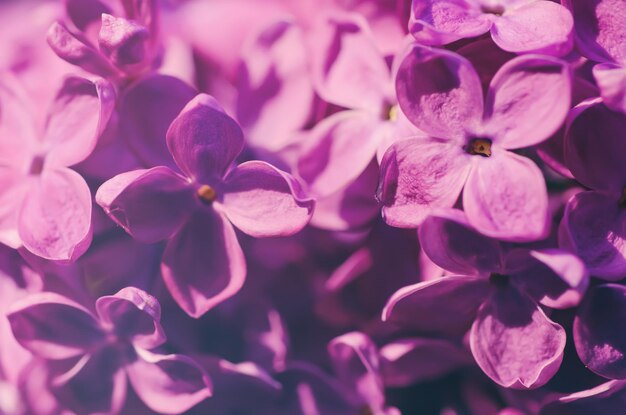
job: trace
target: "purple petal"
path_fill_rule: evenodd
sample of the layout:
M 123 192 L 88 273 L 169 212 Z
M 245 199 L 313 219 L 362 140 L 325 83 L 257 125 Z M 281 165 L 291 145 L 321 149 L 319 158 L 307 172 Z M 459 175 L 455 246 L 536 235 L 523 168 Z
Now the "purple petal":
M 626 162 L 626 156 L 623 150 L 623 144 L 626 140 L 626 114 L 611 111 L 598 100 L 584 101 L 574 109 L 570 125 L 565 137 L 564 151 L 566 164 L 579 182 L 595 190 L 608 190 L 620 196 L 626 182 L 626 171 L 623 167 Z
M 399 67 L 396 79 L 396 90 L 399 104 L 407 118 L 421 130 L 435 137 L 460 140 L 464 135 L 465 131 L 475 129 L 479 123 L 483 113 L 483 97 L 480 79 L 469 61 L 453 52 L 414 45 Z
M 481 306 L 470 333 L 470 346 L 477 363 L 486 374 L 500 386 L 518 388 L 535 388 L 544 385 L 557 371 L 562 361 L 566 339 L 565 330 L 559 325 L 548 319 L 540 307 L 533 301 L 510 285 L 506 286 L 496 286 L 491 296 Z
M 29 183 L 21 171 L 8 167 L 0 167 L 0 189 L 3 189 L 0 193 L 0 242 L 15 249 L 23 245 L 18 232 L 18 220 L 19 214 L 23 201 L 28 193 L 30 188 Z
M 407 328 L 419 331 L 462 335 L 467 331 L 475 317 L 478 308 L 488 294 L 489 286 L 487 279 L 477 277 L 457 276 L 449 276 L 408 286 L 397 291 L 389 300 L 383 311 L 383 320 Z
M 626 113 L 626 67 L 608 63 L 595 65 L 593 69 L 593 74 L 600 90 L 603 101 L 607 107 L 615 111 Z
M 619 413 L 626 403 L 626 382 L 622 381 L 609 381 L 593 388 L 569 394 L 561 397 L 557 400 L 549 402 L 542 407 L 539 415 L 579 415 L 608 414 Z
M 246 272 L 246 262 L 232 225 L 222 214 L 208 209 L 195 213 L 179 231 L 168 241 L 161 266 L 164 280 L 173 297 L 185 312 L 196 319 L 215 306 L 237 293 L 244 283 Z
M 112 63 L 121 68 L 126 69 L 142 62 L 146 57 L 146 48 L 150 35 L 148 29 L 134 21 L 116 17 L 103 13 L 101 27 L 98 40 L 100 49 L 106 57 L 110 59 Z
M 549 231 L 548 202 L 546 185 L 541 170 L 529 159 L 502 149 L 496 149 L 491 157 L 478 160 L 468 178 L 463 194 L 463 205 L 469 222 L 483 234 L 496 238 L 515 241 L 527 241 L 545 238 Z
M 576 256 L 568 252 L 558 249 L 530 250 L 512 250 L 507 257 L 507 269 L 505 273 L 511 276 L 514 283 L 541 304 L 551 308 L 563 309 L 577 306 L 582 299 L 589 285 L 589 275 L 583 262 Z
M 323 197 L 336 192 L 353 182 L 365 169 L 375 156 L 377 148 L 382 140 L 383 123 L 366 111 L 342 111 L 323 120 L 314 127 L 301 151 L 297 167 L 299 176 L 307 183 L 312 194 Z
M 381 162 L 380 183 L 378 191 L 378 198 L 383 205 L 382 212 L 386 222 L 392 226 L 403 227 L 417 227 L 432 209 L 452 207 L 457 200 L 471 169 L 470 159 L 464 155 L 461 146 L 430 140 L 410 139 L 397 142 L 388 149 Z
M 118 175 L 103 184 L 96 193 L 96 201 L 115 222 L 121 226 L 134 238 L 140 241 L 148 243 L 159 241 L 167 238 L 174 234 L 182 225 L 197 205 L 193 189 L 185 178 L 166 167 L 156 167 L 148 170 L 136 170 Z
M 230 165 L 243 149 L 243 134 L 237 122 L 226 114 L 215 99 L 205 94 L 200 94 L 187 104 L 180 114 L 172 123 L 167 133 L 167 145 L 176 163 L 188 177 L 197 179 L 201 182 L 222 177 Z
M 527 55 L 515 58 L 503 65 L 493 78 L 487 95 L 485 112 L 486 124 L 484 128 L 494 136 L 494 142 L 505 148 L 514 149 L 534 145 L 547 139 L 562 125 L 569 110 L 571 98 L 571 78 L 568 63 L 552 58 Z M 535 3 L 547 3 L 543 1 Z
M 59 371 L 63 366 L 58 364 L 52 367 L 52 374 L 61 373 L 52 379 L 50 389 L 63 406 L 70 409 L 76 413 L 85 414 L 112 414 L 119 413 L 126 399 L 127 385 L 126 376 L 122 368 L 122 363 L 115 350 L 107 347 L 91 355 L 84 355 L 71 369 Z
M 14 336 L 19 343 L 34 354 L 49 359 L 64 359 L 81 355 L 101 345 L 105 339 L 105 334 L 92 314 L 80 305 L 64 297 L 54 293 L 38 293 L 29 296 L 13 304 L 7 314 Z
M 384 384 L 388 387 L 405 387 L 417 382 L 429 381 L 446 375 L 459 368 L 469 365 L 473 361 L 468 351 L 450 341 L 437 339 L 423 338 L 409 338 L 391 341 L 380 348 L 381 367 Z
M 586 57 L 599 62 L 614 61 L 620 62 L 626 60 L 626 51 L 623 44 L 626 33 L 626 27 L 623 23 L 623 19 L 626 12 L 626 4 L 620 1 L 610 0 L 589 0 L 585 1 L 565 0 L 565 2 L 574 15 L 577 46 Z
M 84 179 L 75 171 L 65 168 L 45 169 L 39 178 L 34 179 L 31 183 L 18 218 L 18 232 L 25 247 L 31 252 L 43 258 L 65 262 L 72 262 L 85 252 L 90 244 L 92 238 L 91 215 L 92 210 L 91 201 L 91 193 Z
M 84 160 L 94 149 L 101 134 L 108 122 L 115 105 L 115 94 L 113 86 L 107 81 L 103 79 L 98 79 L 94 81 L 76 77 L 66 78 L 49 111 L 44 138 L 44 142 L 49 146 L 49 152 L 46 157 L 46 166 L 70 166 Z
M 494 19 L 494 23 L 491 32 L 493 40 L 504 50 L 517 53 L 539 53 L 547 55 L 562 56 L 571 51 L 573 44 L 573 32 L 574 22 L 571 13 L 560 4 L 549 1 L 532 1 L 517 7 L 512 7 L 507 13 Z
M 160 305 L 155 298 L 143 291 L 134 287 L 126 287 L 114 295 L 100 297 L 96 302 L 96 308 L 101 321 L 115 332 L 117 336 L 132 342 L 135 346 L 147 349 L 151 349 L 157 347 L 165 342 L 166 338 L 162 328 L 159 322 L 161 311 Z
M 327 346 L 338 378 L 342 384 L 354 388 L 361 398 L 366 401 L 371 408 L 383 409 L 385 400 L 384 388 L 380 374 L 380 369 L 377 348 L 371 339 L 366 335 L 360 332 L 350 332 L 331 340 Z
M 65 3 L 67 13 L 73 23 L 79 30 L 84 31 L 91 24 L 100 21 L 102 13 L 111 13 L 111 11 L 107 5 L 99 0 L 66 0 Z
M 148 166 L 163 165 L 174 168 L 174 163 L 166 142 L 166 133 L 170 124 L 185 106 L 196 94 L 194 89 L 177 78 L 155 74 L 144 79 L 126 89 L 120 99 L 119 106 L 120 119 L 119 123 L 120 133 L 139 158 Z
M 411 34 L 422 44 L 435 45 L 441 45 L 450 43 L 459 39 L 475 37 L 487 32 L 492 24 L 489 18 L 476 8 L 472 8 L 466 1 L 434 0 L 412 2 L 412 11 L 409 26 Z
M 426 218 L 419 230 L 419 237 L 422 248 L 426 254 L 435 264 L 448 271 L 455 274 L 471 275 L 479 273 L 486 274 L 502 271 L 504 259 L 502 249 L 498 242 L 482 235 L 473 229 L 462 212 L 457 210 L 451 210 L 438 212 Z
M 307 48 L 301 26 L 294 21 L 279 19 L 264 28 L 253 44 L 239 53 L 238 59 L 244 58 L 239 67 L 237 81 L 238 97 L 236 105 L 237 120 L 241 123 L 252 146 L 274 151 L 283 147 L 291 141 L 295 132 L 305 127 L 311 118 L 315 96 L 308 61 Z M 232 38 L 247 30 L 250 25 L 246 25 L 246 29 L 239 28 L 236 35 L 230 33 L 231 27 L 219 31 L 229 33 L 228 43 L 232 42 Z M 245 20 L 242 10 L 248 6 L 238 6 L 236 14 Z M 220 51 L 219 60 L 233 52 Z M 255 10 L 255 16 L 267 11 Z M 239 27 L 242 23 L 238 22 L 234 25 Z
M 171 414 L 178 414 L 186 411 L 211 395 L 211 383 L 206 372 L 192 359 L 183 355 L 160 355 L 141 349 L 137 349 L 137 359 L 125 367 L 126 371 L 134 390 L 144 403 L 151 409 L 157 412 Z
M 590 191 L 576 194 L 567 204 L 559 231 L 559 245 L 573 252 L 583 260 L 589 269 L 590 274 L 609 280 L 621 280 L 626 272 L 626 236 L 624 232 L 624 224 L 626 220 L 626 212 L 618 204 L 617 198 L 598 192 Z
M 365 20 L 357 14 L 347 15 L 334 14 L 326 17 L 321 25 L 317 29 L 312 51 L 312 66 L 316 89 L 320 96 L 326 101 L 346 108 L 367 110 L 376 114 L 386 105 L 391 91 L 391 81 L 390 72 L 382 54 L 377 48 L 374 38 Z
M 254 237 L 285 236 L 293 234 L 301 230 L 310 220 L 315 202 L 305 196 L 298 182 L 290 175 L 278 169 L 267 163 L 259 161 L 250 161 L 242 164 L 228 173 L 224 180 L 223 211 L 226 216 L 237 228 Z
M 111 66 L 88 42 L 78 38 L 77 36 L 70 32 L 64 24 L 59 22 L 55 22 L 51 26 L 47 34 L 46 39 L 52 50 L 62 59 L 87 71 L 105 77 L 112 76 L 116 72 Z
M 612 284 L 605 284 L 590 289 L 579 309 L 574 324 L 573 333 L 576 349 L 581 360 L 587 368 L 604 377 L 612 379 L 626 379 L 626 337 L 624 333 L 626 333 L 626 288 L 620 285 Z

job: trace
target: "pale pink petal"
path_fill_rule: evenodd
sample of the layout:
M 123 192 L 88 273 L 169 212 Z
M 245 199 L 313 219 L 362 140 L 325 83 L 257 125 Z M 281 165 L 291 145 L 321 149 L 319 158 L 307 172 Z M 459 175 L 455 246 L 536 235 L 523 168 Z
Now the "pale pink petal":
M 309 221 L 313 211 L 314 201 L 305 195 L 298 181 L 288 174 L 267 163 L 259 161 L 249 161 L 242 164 L 230 171 L 224 180 L 224 194 L 221 202 L 224 214 L 237 228 L 252 236 L 259 237 L 291 235 L 301 230 Z
M 487 236 L 514 241 L 527 241 L 545 238 L 549 231 L 548 199 L 546 185 L 540 169 L 529 159 L 502 149 L 495 149 L 491 157 L 479 159 L 468 177 L 463 194 L 463 205 L 469 221 L 476 229 Z
M 555 133 L 563 123 L 570 108 L 571 100 L 571 78 L 569 66 L 566 62 L 554 58 L 525 55 L 509 61 L 500 68 L 491 82 L 485 105 L 485 128 L 488 134 L 494 137 L 494 142 L 505 148 L 513 149 L 535 145 L 545 140 Z
M 557 56 L 566 55 L 573 47 L 573 31 L 574 23 L 572 15 L 563 5 L 550 1 L 537 0 L 529 2 L 517 8 L 512 8 L 494 20 L 494 24 L 491 30 L 493 40 L 503 49 L 510 52 L 527 53 L 531 52 Z
M 73 262 L 86 251 L 91 242 L 92 236 L 91 218 L 92 208 L 91 193 L 84 179 L 75 171 L 65 168 L 45 169 L 39 177 L 32 177 L 28 192 L 18 218 L 18 231 L 23 244 L 29 251 L 43 258 L 65 262 Z
M 397 142 L 388 149 L 381 163 L 381 176 L 378 197 L 382 204 L 382 214 L 388 224 L 399 227 L 418 227 L 432 209 L 452 207 L 458 198 L 471 169 L 471 159 L 464 154 L 461 146 L 454 143 L 444 143 L 432 140 L 410 139 Z

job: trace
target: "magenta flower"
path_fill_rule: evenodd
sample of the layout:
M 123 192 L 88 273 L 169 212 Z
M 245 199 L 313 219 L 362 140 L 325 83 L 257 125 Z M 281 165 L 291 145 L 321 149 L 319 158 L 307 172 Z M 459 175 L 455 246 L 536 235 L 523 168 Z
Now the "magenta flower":
M 233 168 L 231 164 L 243 149 L 243 135 L 237 123 L 227 115 L 212 97 L 202 94 L 192 100 L 172 123 L 167 134 L 167 145 L 181 173 L 164 166 L 120 174 L 102 185 L 96 195 L 96 202 L 104 208 L 111 218 L 136 239 L 146 243 L 168 239 L 162 261 L 161 268 L 166 285 L 179 305 L 191 316 L 199 317 L 211 308 L 233 295 L 242 287 L 246 273 L 246 262 L 232 225 L 254 237 L 283 236 L 296 233 L 308 223 L 315 203 L 304 196 L 297 181 L 286 173 L 264 162 L 250 161 Z
M 69 77 L 65 81 L 50 108 L 43 129 L 39 126 L 20 91 L 6 83 L 0 85 L 0 242 L 15 248 L 22 246 L 34 254 L 46 259 L 71 262 L 84 253 L 91 241 L 91 195 L 85 180 L 70 167 L 84 160 L 92 151 L 111 114 L 114 104 L 114 92 L 109 83 L 101 79 L 93 81 L 76 77 Z
M 626 36 L 626 26 L 624 22 L 626 15 L 626 5 L 623 1 L 603 0 L 594 0 L 580 1 L 564 0 L 563 3 L 571 10 L 574 17 L 576 41 L 577 47 L 584 56 L 600 64 L 593 66 L 593 75 L 597 83 L 606 106 L 614 110 L 626 113 L 626 48 L 623 43 Z
M 577 254 L 587 265 L 592 274 L 610 280 L 621 280 L 626 272 L 626 236 L 625 232 L 626 214 L 624 207 L 626 203 L 626 179 L 624 150 L 626 141 L 626 114 L 611 111 L 598 99 L 585 101 L 574 108 L 565 138 L 564 148 L 565 160 L 567 166 L 578 181 L 593 190 L 578 193 L 569 200 L 559 230 L 559 245 Z
M 211 395 L 211 386 L 208 376 L 200 366 L 187 356 L 173 354 L 165 355 L 151 350 L 165 343 L 166 338 L 159 322 L 161 310 L 159 304 L 155 298 L 134 287 L 126 287 L 114 295 L 101 297 L 96 301 L 96 313 L 67 298 L 54 293 L 34 294 L 15 304 L 8 316 L 14 334 L 18 342 L 36 356 L 49 361 L 52 391 L 58 400 L 77 413 L 118 413 L 125 402 L 127 380 L 144 403 L 154 411 L 173 414 L 182 413 Z
M 572 16 L 566 8 L 556 2 L 541 0 L 413 0 L 410 26 L 410 30 L 414 37 L 423 44 L 434 45 L 443 45 L 461 39 L 479 36 L 489 31 L 494 42 L 504 50 L 517 53 L 539 53 L 558 56 L 564 55 L 571 50 L 573 42 L 573 28 L 574 24 Z
M 574 255 L 558 250 L 505 249 L 501 244 L 476 232 L 461 211 L 451 210 L 428 217 L 420 227 L 419 234 L 424 251 L 435 263 L 450 272 L 450 276 L 405 287 L 396 292 L 389 300 L 383 312 L 383 320 L 419 331 L 461 335 L 470 327 L 469 344 L 476 362 L 491 379 L 504 387 L 535 388 L 543 385 L 555 374 L 562 361 L 565 342 L 565 330 L 549 319 L 539 304 L 554 308 L 569 308 L 579 303 L 589 283 L 585 267 Z
M 545 140 L 560 127 L 568 111 L 570 99 L 570 76 L 568 66 L 555 58 L 526 55 L 515 58 L 501 67 L 492 80 L 484 103 L 480 80 L 470 62 L 455 53 L 415 45 L 399 68 L 396 84 L 399 104 L 410 121 L 429 135 L 429 139 L 414 139 L 397 142 L 389 148 L 381 163 L 381 180 L 378 196 L 383 205 L 383 215 L 389 225 L 416 228 L 432 208 L 452 207 L 463 189 L 463 207 L 471 224 L 484 234 L 497 238 L 518 241 L 541 239 L 549 232 L 546 187 L 542 173 L 532 161 L 509 150 L 531 146 Z

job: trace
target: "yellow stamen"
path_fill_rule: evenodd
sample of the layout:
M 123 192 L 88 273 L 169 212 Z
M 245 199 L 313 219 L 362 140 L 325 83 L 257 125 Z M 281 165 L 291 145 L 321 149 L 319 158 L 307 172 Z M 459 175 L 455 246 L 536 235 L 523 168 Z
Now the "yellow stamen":
M 393 122 L 397 121 L 398 117 L 399 108 L 398 105 L 392 105 L 388 112 L 388 119 Z
M 203 203 L 210 204 L 214 201 L 216 200 L 217 196 L 216 190 L 211 187 L 211 186 L 204 184 L 199 187 L 197 191 L 197 194 Z
M 478 138 L 471 141 L 468 146 L 467 151 L 470 155 L 480 155 L 484 157 L 488 157 L 491 156 L 491 148 L 492 142 L 488 139 Z

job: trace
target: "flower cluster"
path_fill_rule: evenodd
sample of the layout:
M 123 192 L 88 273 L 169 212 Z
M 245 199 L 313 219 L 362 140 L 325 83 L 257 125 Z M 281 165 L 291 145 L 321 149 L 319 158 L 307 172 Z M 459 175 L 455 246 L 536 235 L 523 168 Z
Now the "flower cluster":
M 621 0 L 5 0 L 0 7 L 0 191 L 0 413 L 11 415 L 157 414 L 350 415 L 586 415 L 622 413 L 626 395 L 626 7 Z

